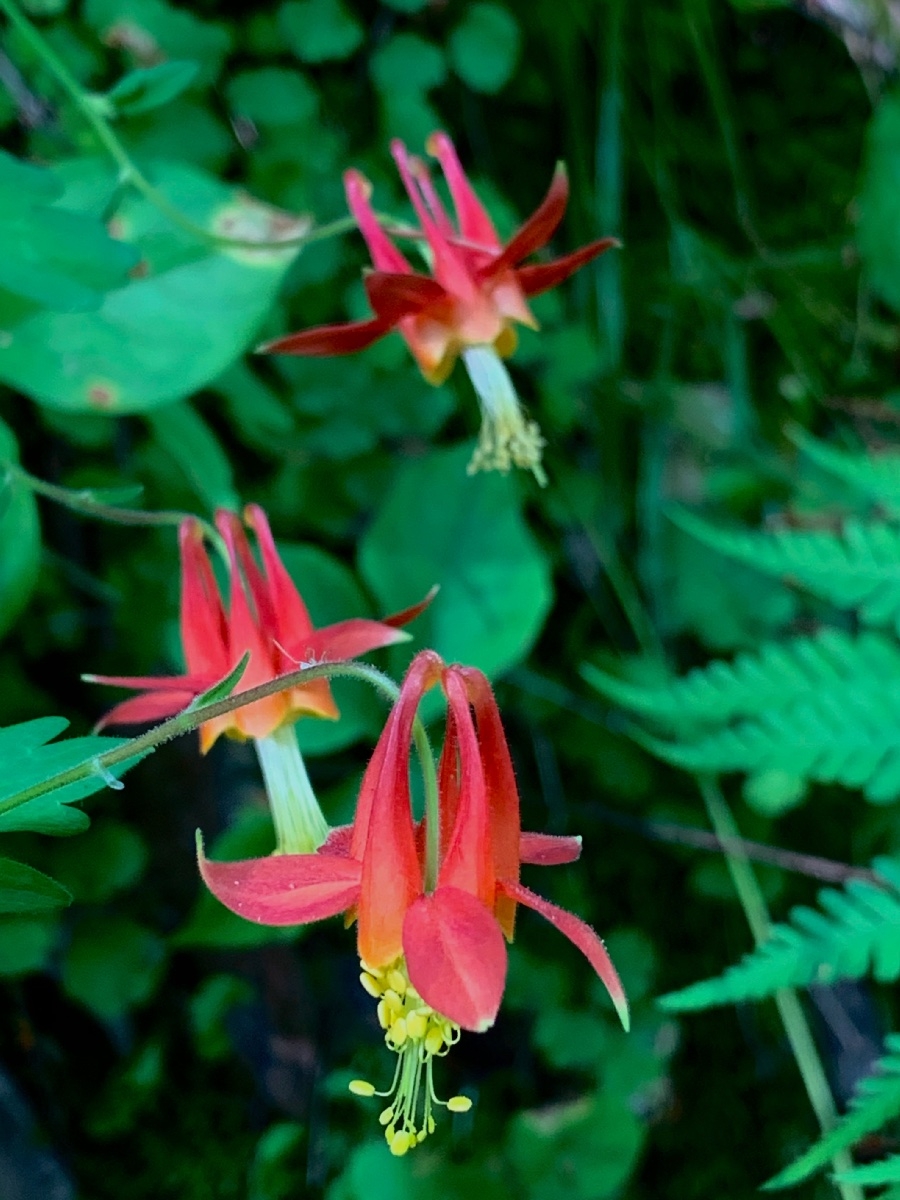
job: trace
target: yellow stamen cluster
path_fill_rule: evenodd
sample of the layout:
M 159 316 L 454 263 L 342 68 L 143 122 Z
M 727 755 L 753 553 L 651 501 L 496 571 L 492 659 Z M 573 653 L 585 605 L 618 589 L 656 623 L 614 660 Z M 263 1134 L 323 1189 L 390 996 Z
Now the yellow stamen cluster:
M 503 363 L 492 348 L 470 347 L 463 351 L 463 359 L 480 402 L 482 421 L 478 442 L 467 469 L 469 474 L 485 470 L 495 470 L 505 473 L 513 466 L 531 470 L 540 486 L 546 486 L 547 478 L 541 464 L 542 450 L 546 443 L 536 422 L 526 418 L 511 380 Z
M 362 1097 L 381 1096 L 390 1100 L 379 1116 L 388 1146 L 393 1154 L 402 1156 L 434 1132 L 435 1122 L 432 1110 L 434 1106 L 444 1107 L 453 1112 L 465 1112 L 471 1108 L 471 1100 L 459 1094 L 444 1102 L 436 1096 L 433 1085 L 432 1065 L 434 1057 L 443 1057 L 460 1038 L 460 1028 L 425 1004 L 409 980 L 405 960 L 401 957 L 388 967 L 375 969 L 362 962 L 361 985 L 378 1002 L 377 1013 L 387 1047 L 398 1055 L 393 1082 L 387 1091 L 377 1091 L 369 1081 L 353 1080 L 348 1087 L 351 1092 Z

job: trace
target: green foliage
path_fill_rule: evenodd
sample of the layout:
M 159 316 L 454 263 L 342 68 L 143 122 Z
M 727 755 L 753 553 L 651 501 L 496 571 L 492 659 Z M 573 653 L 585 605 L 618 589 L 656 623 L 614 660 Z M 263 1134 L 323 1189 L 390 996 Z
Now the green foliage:
M 10 429 L 0 420 L 0 523 L 0 544 L 4 548 L 0 559 L 0 635 L 4 634 L 13 624 L 26 604 L 37 579 L 41 552 L 40 529 L 36 503 L 32 493 L 20 478 L 9 473 L 4 464 L 15 463 L 18 459 L 18 448 Z
M 849 484 L 856 493 L 874 503 L 893 509 L 900 503 L 900 457 L 891 447 L 875 452 L 841 450 L 814 438 L 797 426 L 789 430 L 791 438 L 809 460 L 828 474 Z
M 159 936 L 124 916 L 96 913 L 82 918 L 75 926 L 62 961 L 62 984 L 69 996 L 83 1004 L 103 1019 L 114 1019 L 147 1000 L 155 990 L 164 961 L 164 945 Z
M 882 98 L 868 131 L 859 204 L 858 245 L 870 285 L 893 309 L 900 309 L 900 237 L 897 232 L 900 207 L 897 188 L 900 181 L 900 98 L 889 93 Z
M 176 60 L 160 63 L 148 68 L 139 68 L 129 72 L 103 97 L 115 115 L 128 116 L 146 112 L 168 103 L 190 86 L 196 78 L 199 70 L 197 63 Z
M 38 913 L 64 907 L 71 902 L 72 894 L 57 881 L 31 867 L 7 858 L 0 858 L 0 913 Z
M 767 1183 L 767 1188 L 772 1189 L 792 1186 L 804 1180 L 831 1160 L 836 1152 L 850 1147 L 900 1113 L 900 1035 L 892 1034 L 885 1039 L 886 1054 L 875 1064 L 874 1072 L 860 1082 L 852 1099 L 848 1113 L 809 1150 Z
M 361 26 L 348 12 L 340 0 L 287 0 L 279 9 L 279 23 L 288 46 L 301 61 L 315 64 L 331 60 L 343 60 L 350 56 L 359 46 L 364 38 Z
M 433 453 L 400 469 L 360 548 L 360 571 L 386 611 L 398 608 L 438 584 L 442 590 L 414 628 L 415 646 L 429 645 L 449 660 L 472 663 L 491 675 L 505 671 L 524 656 L 537 637 L 551 603 L 552 591 L 545 559 L 523 521 L 516 480 L 493 475 L 466 476 L 465 467 L 471 452 L 468 446 Z M 440 503 L 428 502 L 427 496 L 440 496 Z
M 730 968 L 719 978 L 695 984 L 660 999 L 659 1003 L 669 1011 L 695 1011 L 719 1005 L 772 996 L 782 988 L 827 985 L 841 979 L 856 979 L 871 973 L 877 982 L 891 983 L 900 976 L 900 861 L 881 857 L 872 864 L 883 882 L 849 879 L 843 890 L 823 889 L 819 894 L 820 911 L 803 906 L 792 909 L 789 925 L 774 925 L 766 939 L 738 965 Z

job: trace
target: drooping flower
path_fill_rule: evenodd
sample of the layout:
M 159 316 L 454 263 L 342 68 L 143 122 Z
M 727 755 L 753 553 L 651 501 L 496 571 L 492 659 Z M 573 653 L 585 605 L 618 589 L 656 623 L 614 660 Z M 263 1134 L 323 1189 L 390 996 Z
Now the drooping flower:
M 370 202 L 372 184 L 357 170 L 348 170 L 343 177 L 348 205 L 369 248 L 375 269 L 365 274 L 365 290 L 375 316 L 365 320 L 313 328 L 278 338 L 260 347 L 262 352 L 320 356 L 360 351 L 396 328 L 404 338 L 427 381 L 435 385 L 444 382 L 461 354 L 481 403 L 483 424 L 470 470 L 528 467 L 542 483 L 541 450 L 544 442 L 536 423 L 525 419 L 512 383 L 501 360 L 513 354 L 517 341 L 515 323 L 538 327 L 526 301 L 554 287 L 616 243 L 614 238 L 602 238 L 550 263 L 522 265 L 525 259 L 547 244 L 562 219 L 568 200 L 568 182 L 564 165 L 558 165 L 545 199 L 505 245 L 467 178 L 450 138 L 440 131 L 429 138 L 426 149 L 441 165 L 455 208 L 455 223 L 444 208 L 424 161 L 410 155 L 400 140 L 391 143 L 391 151 L 421 227 L 431 266 L 430 274 L 416 271 L 380 225 Z
M 235 693 L 273 680 L 303 664 L 343 661 L 408 638 L 400 627 L 418 615 L 431 599 L 380 621 L 358 618 L 315 629 L 303 600 L 281 560 L 264 511 L 257 505 L 248 505 L 243 519 L 256 536 L 262 566 L 255 560 L 239 516 L 225 509 L 217 511 L 216 523 L 227 550 L 230 582 L 227 607 L 220 593 L 198 521 L 188 517 L 179 528 L 181 571 L 181 640 L 187 673 L 171 677 L 85 676 L 89 681 L 140 690 L 141 694 L 117 705 L 101 719 L 100 726 L 159 720 L 179 712 L 235 668 L 247 652 L 251 656 Z M 273 809 L 279 852 L 314 850 L 326 837 L 329 830 L 312 790 L 292 725 L 302 715 L 336 720 L 339 715 L 327 679 L 317 679 L 254 702 L 203 724 L 199 734 L 204 754 L 222 734 L 241 740 L 254 740 Z
M 525 904 L 543 915 L 582 951 L 609 991 L 623 1024 L 628 1027 L 627 1004 L 621 984 L 600 938 L 583 920 L 538 896 L 519 882 L 520 864 L 553 865 L 574 861 L 580 853 L 581 839 L 521 832 L 515 778 L 499 714 L 488 680 L 475 669 L 445 665 L 435 653 L 425 650 L 414 659 L 363 778 L 354 824 L 334 831 L 317 853 L 225 863 L 211 862 L 200 851 L 200 869 L 207 886 L 228 908 L 246 918 L 269 926 L 302 924 L 342 913 L 356 918 L 362 985 L 375 1000 L 387 1047 L 398 1055 L 393 1084 L 383 1093 L 363 1079 L 350 1085 L 355 1094 L 389 1098 L 380 1118 L 391 1150 L 402 1155 L 434 1130 L 433 1058 L 445 1054 L 463 1030 L 483 1032 L 494 1023 L 504 991 L 507 959 L 504 937 L 512 939 L 517 904 Z M 438 814 L 428 809 L 419 827 L 414 824 L 410 804 L 409 764 L 413 722 L 423 693 L 438 684 L 444 691 L 448 707 L 446 731 L 437 777 Z M 456 1111 L 468 1106 L 464 1096 L 447 1102 Z

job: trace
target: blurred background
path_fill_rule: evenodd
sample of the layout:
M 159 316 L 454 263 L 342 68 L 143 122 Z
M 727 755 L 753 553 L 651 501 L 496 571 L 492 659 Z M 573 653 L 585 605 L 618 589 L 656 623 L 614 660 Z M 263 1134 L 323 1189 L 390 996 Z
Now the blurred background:
M 628 1037 L 574 947 L 527 912 L 520 917 L 504 1009 L 490 1035 L 465 1037 L 438 1071 L 439 1092 L 470 1094 L 476 1104 L 402 1162 L 388 1155 L 371 1107 L 346 1094 L 351 1077 L 390 1081 L 371 1000 L 358 985 L 353 938 L 335 922 L 294 933 L 248 926 L 200 891 L 193 833 L 200 826 L 215 858 L 239 858 L 272 848 L 270 823 L 253 750 L 224 741 L 203 759 L 192 736 L 164 747 L 112 789 L 86 801 L 92 828 L 72 839 L 6 833 L 0 849 L 58 878 L 76 897 L 62 912 L 0 917 L 0 1194 L 4 1200 L 289 1200 L 404 1200 L 408 1196 L 597 1200 L 609 1197 L 747 1195 L 815 1136 L 815 1124 L 772 1004 L 674 1020 L 652 998 L 718 972 L 752 944 L 721 855 L 662 838 L 658 823 L 707 828 L 695 781 L 647 755 L 581 672 L 632 657 L 682 670 L 809 621 L 783 582 L 727 563 L 667 518 L 676 502 L 756 523 L 785 512 L 799 472 L 789 421 L 823 436 L 848 425 L 879 446 L 896 440 L 900 280 L 900 100 L 893 94 L 900 26 L 889 0 L 643 0 L 483 0 L 285 0 L 281 3 L 26 0 L 24 10 L 85 95 L 107 95 L 125 72 L 166 62 L 193 63 L 167 103 L 106 103 L 114 135 L 146 176 L 191 221 L 247 237 L 288 219 L 247 199 L 323 225 L 346 215 L 340 172 L 354 164 L 373 179 L 377 211 L 410 218 L 387 148 L 395 136 L 419 153 L 432 129 L 446 129 L 504 236 L 538 205 L 559 158 L 569 165 L 572 202 L 551 249 L 563 254 L 600 235 L 618 235 L 624 245 L 535 303 L 540 332 L 523 331 L 510 373 L 547 439 L 545 491 L 530 476 L 466 475 L 478 405 L 462 369 L 439 389 L 424 384 L 399 336 L 351 358 L 254 359 L 253 344 L 295 328 L 365 316 L 363 240 L 353 233 L 262 256 L 198 241 L 122 180 L 88 120 L 23 31 L 6 20 L 0 44 L 0 122 L 5 150 L 54 170 L 66 194 L 5 234 L 29 271 L 0 266 L 0 449 L 38 479 L 63 489 L 140 487 L 127 503 L 211 515 L 216 506 L 261 502 L 316 624 L 395 610 L 442 586 L 409 645 L 380 659 L 396 677 L 421 645 L 487 670 L 496 681 L 517 768 L 526 828 L 584 836 L 582 862 L 533 881 L 604 934 L 634 1005 Z M 120 694 L 80 682 L 81 673 L 156 674 L 180 670 L 176 531 L 114 525 L 46 497 L 9 478 L 0 523 L 0 722 L 60 714 L 84 734 Z M 726 782 L 745 836 L 849 863 L 898 848 L 895 817 L 834 786 L 807 791 L 790 778 Z M 337 684 L 341 723 L 299 723 L 313 781 L 332 824 L 348 819 L 384 709 L 360 684 Z M 839 1103 L 872 1064 L 891 1003 L 854 985 L 809 1009 Z M 758 876 L 776 913 L 815 896 L 816 882 L 766 866 Z M 107 224 L 82 229 L 57 222 L 58 209 Z

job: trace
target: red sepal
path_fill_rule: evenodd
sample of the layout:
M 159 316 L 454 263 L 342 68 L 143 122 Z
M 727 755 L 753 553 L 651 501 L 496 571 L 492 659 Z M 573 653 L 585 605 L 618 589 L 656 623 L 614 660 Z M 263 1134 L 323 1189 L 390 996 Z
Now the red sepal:
M 580 836 L 564 836 L 525 832 L 521 832 L 519 840 L 519 861 L 524 864 L 548 866 L 561 865 L 576 861 L 580 856 L 582 848 L 582 840 Z
M 378 318 L 394 326 L 404 317 L 418 313 L 427 307 L 449 300 L 448 293 L 439 283 L 427 276 L 416 274 L 371 271 L 364 276 L 364 285 L 368 299 Z
M 520 267 L 514 272 L 524 294 L 529 297 L 538 295 L 557 286 L 579 269 L 608 250 L 621 244 L 614 238 L 603 238 L 589 244 L 567 255 L 548 263 Z
M 554 173 L 548 192 L 539 206 L 515 233 L 505 247 L 502 253 L 484 268 L 482 274 L 484 278 L 491 278 L 508 268 L 513 267 L 540 248 L 547 244 L 561 221 L 567 205 L 569 192 L 567 174 L 564 164 L 559 163 Z
M 602 941 L 593 929 L 577 916 L 553 904 L 520 884 L 502 880 L 497 885 L 515 900 L 533 909 L 545 918 L 570 940 L 586 957 L 608 991 L 624 1029 L 628 1031 L 630 1024 L 628 1005 L 622 984 Z
M 500 928 L 488 909 L 470 893 L 451 887 L 441 887 L 430 895 L 421 895 L 408 909 L 403 926 L 403 945 L 410 981 L 427 1004 L 462 1028 L 482 1033 L 493 1024 L 500 1006 L 505 984 L 507 957 L 506 948 Z
M 195 697 L 195 692 L 154 690 L 121 702 L 108 711 L 95 725 L 95 730 L 100 730 L 110 725 L 141 724 L 161 720 L 175 715 L 185 709 Z
M 262 344 L 255 349 L 257 353 L 291 354 L 313 356 L 339 355 L 353 353 L 364 349 L 373 344 L 393 328 L 393 323 L 376 317 L 371 319 L 348 323 L 319 326 L 287 335 Z

